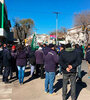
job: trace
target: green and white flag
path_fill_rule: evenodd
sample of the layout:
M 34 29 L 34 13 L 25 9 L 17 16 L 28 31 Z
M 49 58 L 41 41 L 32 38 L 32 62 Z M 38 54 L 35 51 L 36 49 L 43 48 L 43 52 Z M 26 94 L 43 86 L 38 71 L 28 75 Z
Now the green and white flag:
M 39 48 L 38 43 L 37 45 L 36 34 L 34 33 L 31 45 L 32 50 L 35 50 Z

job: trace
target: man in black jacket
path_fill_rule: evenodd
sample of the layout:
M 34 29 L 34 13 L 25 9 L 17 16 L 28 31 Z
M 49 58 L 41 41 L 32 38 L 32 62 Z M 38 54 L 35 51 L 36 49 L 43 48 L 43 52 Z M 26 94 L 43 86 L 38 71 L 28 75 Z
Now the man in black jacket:
M 3 53 L 3 65 L 5 68 L 4 69 L 3 78 L 3 82 L 8 83 L 8 78 L 10 70 L 11 64 L 11 54 L 8 48 L 4 48 Z
M 67 84 L 69 79 L 70 79 L 71 87 L 71 96 L 72 100 L 75 100 L 76 98 L 76 72 L 77 66 L 80 64 L 77 62 L 80 62 L 80 59 L 78 59 L 78 55 L 76 51 L 73 49 L 72 49 L 70 44 L 67 44 L 65 50 L 62 50 L 60 57 L 60 61 L 59 62 L 62 67 L 63 77 L 63 100 L 67 100 Z
M 3 65 L 3 52 L 2 45 L 0 45 L 0 75 L 2 75 Z

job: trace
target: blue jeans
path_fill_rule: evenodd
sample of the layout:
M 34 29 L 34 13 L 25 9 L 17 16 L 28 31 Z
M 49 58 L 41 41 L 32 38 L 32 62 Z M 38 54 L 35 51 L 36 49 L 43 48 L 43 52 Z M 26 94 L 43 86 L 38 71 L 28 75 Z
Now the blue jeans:
M 45 92 L 48 92 L 48 84 L 49 86 L 49 93 L 52 94 L 53 92 L 53 85 L 55 78 L 55 72 L 44 72 L 46 73 L 45 76 Z
M 24 77 L 25 66 L 21 67 L 22 66 L 17 66 L 18 70 L 18 73 L 19 83 L 23 83 Z

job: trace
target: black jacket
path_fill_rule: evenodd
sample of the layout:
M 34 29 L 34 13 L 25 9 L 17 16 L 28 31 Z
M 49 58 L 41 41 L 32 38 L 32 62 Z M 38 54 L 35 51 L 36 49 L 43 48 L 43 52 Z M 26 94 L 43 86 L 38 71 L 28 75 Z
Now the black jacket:
M 79 61 L 78 59 L 79 66 L 82 62 L 83 58 L 84 54 L 83 56 L 83 52 L 80 48 L 76 48 L 75 51 L 76 51 L 78 55 L 78 56 Z
M 3 66 L 6 66 L 11 67 L 11 53 L 10 52 L 7 48 L 3 50 Z
M 3 51 L 4 50 L 0 49 L 0 66 L 4 65 L 3 64 Z
M 31 65 L 36 65 L 36 63 L 35 52 L 36 51 L 32 50 L 29 52 L 29 61 Z
M 61 51 L 60 59 L 59 62 L 62 68 L 63 73 L 65 74 L 72 73 L 76 73 L 76 69 L 79 64 L 78 62 L 81 62 L 78 60 L 81 60 L 77 58 L 79 58 L 77 53 L 74 49 L 70 48 L 68 48 L 66 49 Z M 68 71 L 67 73 L 66 69 L 68 66 L 68 65 L 72 65 L 72 68 L 69 73 Z

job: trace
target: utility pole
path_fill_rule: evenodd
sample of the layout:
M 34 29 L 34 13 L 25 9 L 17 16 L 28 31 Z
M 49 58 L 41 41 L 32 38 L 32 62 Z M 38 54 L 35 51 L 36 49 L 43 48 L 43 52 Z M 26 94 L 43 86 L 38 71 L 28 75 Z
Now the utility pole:
M 56 14 L 56 46 L 57 44 L 57 39 L 58 27 L 58 14 L 60 14 L 60 12 L 54 12 L 52 13 Z

